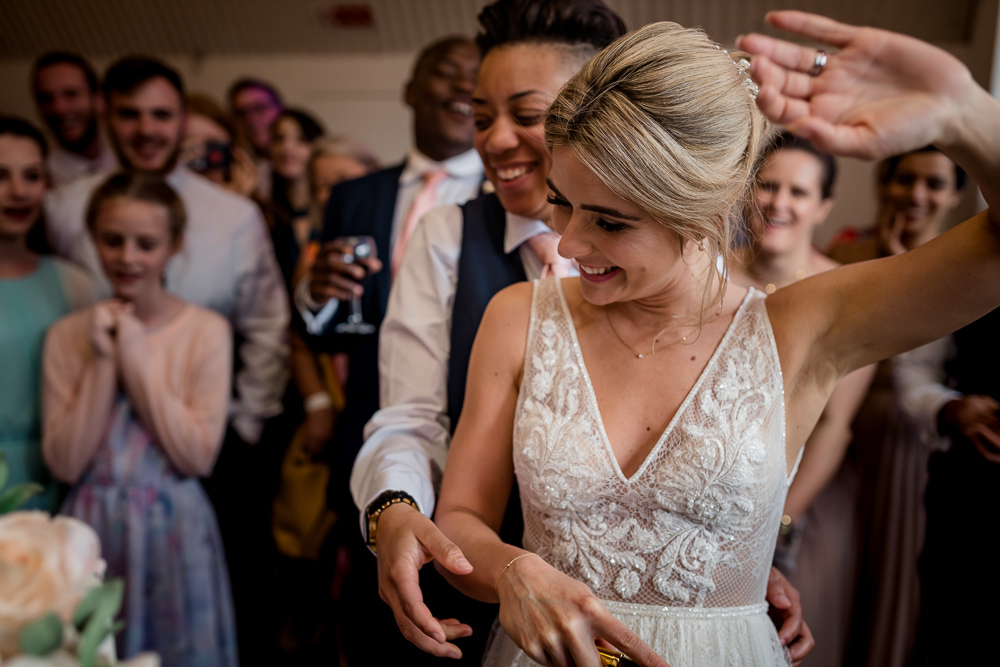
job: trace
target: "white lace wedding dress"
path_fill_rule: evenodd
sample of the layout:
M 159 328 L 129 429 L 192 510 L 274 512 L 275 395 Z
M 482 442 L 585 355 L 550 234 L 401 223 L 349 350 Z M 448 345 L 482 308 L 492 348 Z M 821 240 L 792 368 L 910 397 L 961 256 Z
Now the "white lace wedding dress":
M 608 608 L 674 667 L 769 666 L 790 664 L 767 612 L 766 585 L 787 487 L 782 374 L 762 293 L 751 290 L 707 366 L 644 463 L 629 479 L 623 475 L 607 438 L 571 318 L 558 278 L 535 283 L 528 342 L 514 430 L 513 455 L 525 518 L 524 546 L 567 574 L 587 583 Z M 535 665 L 498 626 L 483 664 L 488 666 Z

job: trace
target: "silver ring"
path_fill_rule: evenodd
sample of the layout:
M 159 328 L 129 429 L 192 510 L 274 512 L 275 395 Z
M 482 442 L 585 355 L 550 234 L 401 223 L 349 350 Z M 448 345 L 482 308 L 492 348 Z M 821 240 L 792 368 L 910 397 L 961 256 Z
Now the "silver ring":
M 828 57 L 827 53 L 823 50 L 817 50 L 812 67 L 807 72 L 808 76 L 815 77 L 820 75 L 827 63 Z

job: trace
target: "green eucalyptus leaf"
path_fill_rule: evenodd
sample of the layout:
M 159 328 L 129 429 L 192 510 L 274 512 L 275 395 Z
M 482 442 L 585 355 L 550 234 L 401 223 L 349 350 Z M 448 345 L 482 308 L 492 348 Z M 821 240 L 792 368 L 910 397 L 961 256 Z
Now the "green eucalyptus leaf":
M 95 611 L 104 593 L 102 585 L 91 589 L 78 604 L 74 612 L 72 622 L 78 632 L 82 631 L 87 621 Z
M 43 486 L 33 482 L 28 482 L 12 487 L 0 495 L 0 515 L 8 513 L 17 509 L 33 496 L 43 491 Z
M 81 634 L 77 652 L 78 657 L 81 667 L 94 667 L 97 650 L 101 642 L 112 632 L 114 619 L 122 605 L 124 590 L 124 582 L 119 579 L 107 582 L 97 589 L 97 602 L 86 623 Z
M 25 654 L 35 656 L 46 656 L 61 646 L 63 629 L 62 624 L 58 616 L 52 612 L 23 627 L 19 635 L 20 650 Z

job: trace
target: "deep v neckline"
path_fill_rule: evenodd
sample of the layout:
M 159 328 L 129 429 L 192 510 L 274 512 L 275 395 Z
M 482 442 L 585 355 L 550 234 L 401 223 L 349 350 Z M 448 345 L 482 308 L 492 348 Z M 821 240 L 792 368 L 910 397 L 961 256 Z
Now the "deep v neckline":
M 675 425 L 697 393 L 735 329 L 736 324 L 755 290 L 750 287 L 741 302 L 723 336 L 691 388 L 654 445 L 646 455 L 641 464 L 631 476 L 625 476 L 620 463 L 607 434 L 597 398 L 579 340 L 575 323 L 562 287 L 562 281 L 557 279 L 559 297 L 564 316 L 567 318 L 573 346 L 581 372 L 587 388 L 588 398 L 592 405 L 601 437 L 602 445 L 612 464 L 615 474 L 626 484 L 630 484 L 641 476 L 674 429 Z

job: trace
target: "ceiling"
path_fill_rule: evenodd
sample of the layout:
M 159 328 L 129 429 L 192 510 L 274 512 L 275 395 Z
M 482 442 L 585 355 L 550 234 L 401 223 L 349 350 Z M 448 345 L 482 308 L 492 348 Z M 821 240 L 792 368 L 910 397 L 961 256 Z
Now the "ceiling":
M 90 57 L 139 52 L 164 55 L 289 54 L 363 52 L 409 52 L 448 33 L 475 34 L 475 16 L 487 0 L 0 0 L 0 59 L 31 58 L 52 49 L 77 51 Z M 741 32 L 763 29 L 761 17 L 769 9 L 781 7 L 814 11 L 853 23 L 887 28 L 939 43 L 961 43 L 969 39 L 977 3 L 987 0 L 787 0 L 776 4 L 775 0 L 606 0 L 633 27 L 657 20 L 672 20 L 685 25 L 700 25 L 719 42 L 729 43 Z M 337 27 L 326 16 L 346 6 L 348 16 L 371 14 L 372 27 Z

